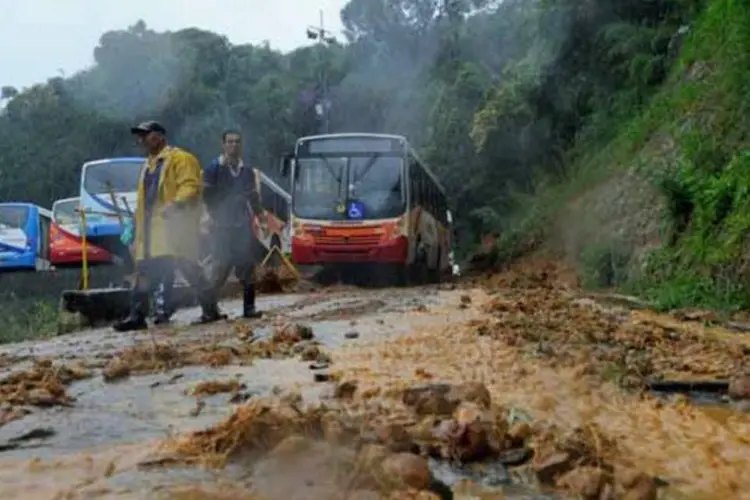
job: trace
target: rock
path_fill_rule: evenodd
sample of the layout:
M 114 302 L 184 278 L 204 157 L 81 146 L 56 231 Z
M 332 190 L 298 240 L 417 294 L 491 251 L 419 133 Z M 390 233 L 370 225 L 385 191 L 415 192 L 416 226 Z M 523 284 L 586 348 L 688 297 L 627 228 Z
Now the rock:
M 427 460 L 417 455 L 410 453 L 399 453 L 388 456 L 381 464 L 383 475 L 382 479 L 388 481 L 395 489 L 408 488 L 413 488 L 417 490 L 427 490 L 430 486 L 432 480 Z
M 419 447 L 414 443 L 410 434 L 402 425 L 391 423 L 380 426 L 376 429 L 375 434 L 378 442 L 386 447 L 389 451 L 397 453 L 405 452 L 414 453 Z
M 278 328 L 277 328 L 273 335 L 272 340 L 277 343 L 295 344 L 304 341 L 313 340 L 315 337 L 312 328 L 308 326 L 300 324 L 288 324 Z
M 462 462 L 481 460 L 492 453 L 492 449 L 490 445 L 491 421 L 487 415 L 474 403 L 462 403 L 456 411 L 454 418 L 458 425 L 458 431 L 451 443 L 452 457 Z
M 447 384 L 428 384 L 430 385 L 416 386 L 405 390 L 402 396 L 402 402 L 408 406 L 412 407 L 418 415 L 451 415 L 458 405 L 459 401 L 451 402 L 446 398 L 452 387 Z
M 302 360 L 308 362 L 317 360 L 321 353 L 318 347 L 314 345 L 308 345 L 300 354 Z
M 303 352 L 311 347 L 317 347 L 318 343 L 314 340 L 307 341 L 301 341 L 295 344 L 292 348 L 292 353 L 295 355 L 301 355 Z
M 574 469 L 565 473 L 558 479 L 556 483 L 558 487 L 566 490 L 577 497 L 587 500 L 598 500 L 606 481 L 604 472 L 599 468 L 587 466 L 583 466 Z
M 494 452 L 490 444 L 491 428 L 492 423 L 488 416 L 475 403 L 463 403 L 456 409 L 453 419 L 444 420 L 433 428 L 433 437 L 444 445 L 439 449 L 441 458 L 457 460 L 463 462 L 481 460 Z
M 329 364 L 327 363 L 312 363 L 307 367 L 311 370 L 321 370 L 329 368 Z
M 449 399 L 455 400 L 461 402 L 468 402 L 475 403 L 486 409 L 490 408 L 491 402 L 491 396 L 488 390 L 484 384 L 477 382 L 469 382 L 462 384 L 452 386 L 448 395 Z
M 632 469 L 618 469 L 615 475 L 616 485 L 619 492 L 618 498 L 625 500 L 656 500 L 658 493 L 658 486 L 656 478 Z
M 331 380 L 331 377 L 329 373 L 323 372 L 319 372 L 314 374 L 314 381 L 317 382 L 327 382 Z
M 742 375 L 734 378 L 730 380 L 727 393 L 732 399 L 750 399 L 750 376 L 746 375 Z
M 462 294 L 464 295 L 461 295 L 460 300 L 461 304 L 468 304 L 472 303 L 472 299 L 471 299 L 470 295 L 466 294 Z
M 502 465 L 509 467 L 516 467 L 524 464 L 530 460 L 533 456 L 533 450 L 527 447 L 521 447 L 500 452 L 497 459 Z
M 550 485 L 554 484 L 557 477 L 573 468 L 573 458 L 569 453 L 563 452 L 556 452 L 546 456 L 536 457 L 532 465 L 535 474 L 540 483 L 544 485 Z
M 129 364 L 119 358 L 114 358 L 103 368 L 102 376 L 105 382 L 112 382 L 129 377 L 131 373 L 131 368 Z
M 43 407 L 49 407 L 64 404 L 66 403 L 60 398 L 50 393 L 47 389 L 41 388 L 36 388 L 29 391 L 26 399 L 28 404 L 32 406 Z
M 451 415 L 462 402 L 468 402 L 475 403 L 484 408 L 490 408 L 491 398 L 488 389 L 482 384 L 472 382 L 458 385 L 440 384 L 430 384 L 409 388 L 402 394 L 402 402 L 408 406 L 412 407 L 418 415 Z
M 252 398 L 254 394 L 247 392 L 242 392 L 242 391 L 233 394 L 230 398 L 229 401 L 230 404 L 240 404 L 245 402 Z
M 360 469 L 365 470 L 371 470 L 379 467 L 381 464 L 391 453 L 386 446 L 379 444 L 368 444 L 363 446 L 358 455 L 357 459 Z
M 359 338 L 360 335 L 359 332 L 355 331 L 348 331 L 350 332 L 346 332 L 344 335 L 346 339 L 355 339 Z
M 304 325 L 297 324 L 295 326 L 296 332 L 302 340 L 311 340 L 315 338 L 312 328 L 308 326 Z
M 508 436 L 511 440 L 514 445 L 520 445 L 524 443 L 531 436 L 532 432 L 532 428 L 530 424 L 526 422 L 522 421 L 515 421 L 510 427 L 508 432 Z
M 334 397 L 338 399 L 349 399 L 353 397 L 356 392 L 357 388 L 357 383 L 353 381 L 347 381 L 337 385 L 334 391 Z
M 4 425 L 13 421 L 18 420 L 22 418 L 31 413 L 31 411 L 25 408 L 15 408 L 7 410 L 0 410 L 0 428 Z
M 269 457 L 280 459 L 288 458 L 301 453 L 311 448 L 312 444 L 310 440 L 300 435 L 291 435 L 283 440 L 269 452 Z

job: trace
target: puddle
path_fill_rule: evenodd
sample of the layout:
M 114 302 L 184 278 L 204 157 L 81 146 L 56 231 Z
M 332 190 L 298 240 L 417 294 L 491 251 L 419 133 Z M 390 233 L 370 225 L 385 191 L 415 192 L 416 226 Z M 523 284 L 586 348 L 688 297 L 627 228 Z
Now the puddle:
M 148 333 L 124 334 L 118 333 L 107 327 L 75 333 L 40 341 L 30 341 L 0 346 L 0 353 L 12 356 L 16 358 L 41 357 L 69 358 L 95 355 L 131 346 L 136 342 L 151 338 L 152 334 L 158 335 L 163 334 L 170 329 L 154 329 Z M 303 298 L 299 295 L 276 295 L 258 299 L 259 308 L 270 313 L 275 313 L 292 306 Z M 174 316 L 173 326 L 185 326 L 198 317 L 200 312 L 199 308 L 189 308 L 177 312 Z M 234 300 L 222 302 L 220 307 L 231 317 L 240 316 L 242 309 L 242 301 Z M 196 328 L 179 333 L 186 334 L 187 338 L 192 338 L 206 330 Z
M 312 384 L 312 378 L 306 364 L 291 360 L 259 360 L 251 366 L 231 366 L 219 368 L 197 367 L 186 367 L 173 372 L 131 377 L 123 382 L 107 384 L 99 377 L 72 384 L 70 391 L 77 399 L 72 408 L 60 408 L 36 412 L 0 427 L 0 444 L 36 428 L 53 428 L 57 433 L 42 442 L 40 447 L 21 448 L 1 453 L 0 457 L 23 459 L 34 457 L 47 458 L 101 446 L 160 440 L 174 434 L 210 427 L 233 412 L 233 405 L 229 404 L 230 394 L 220 394 L 200 398 L 205 405 L 197 416 L 192 415 L 196 407 L 196 397 L 185 394 L 199 382 L 235 378 L 247 388 L 241 392 L 255 396 L 266 395 L 277 385 L 303 384 L 310 385 L 302 395 L 314 399 L 323 388 Z M 179 380 L 169 383 L 176 372 L 183 376 Z
M 552 500 L 561 498 L 560 495 L 542 493 L 522 484 L 514 483 L 508 470 L 501 464 L 495 463 L 460 466 L 451 464 L 447 462 L 430 459 L 429 463 L 430 469 L 436 479 L 458 492 L 469 494 L 472 492 L 460 490 L 472 490 L 485 494 L 493 493 L 504 499 L 525 500 Z M 463 486 L 468 482 L 472 486 Z
M 139 469 L 137 464 L 153 454 L 155 444 L 168 436 L 211 427 L 232 413 L 231 394 L 218 394 L 200 398 L 204 406 L 196 413 L 197 398 L 186 394 L 199 382 L 235 379 L 246 387 L 241 392 L 252 397 L 267 395 L 277 387 L 298 386 L 305 399 L 316 400 L 329 386 L 315 383 L 308 363 L 291 358 L 280 360 L 254 360 L 250 366 L 231 365 L 219 368 L 189 366 L 162 373 L 132 376 L 119 382 L 105 383 L 100 375 L 71 384 L 67 390 L 76 400 L 72 407 L 40 410 L 0 427 L 0 444 L 35 429 L 50 428 L 56 432 L 47 438 L 21 443 L 21 447 L 0 453 L 0 477 L 5 495 L 28 499 L 51 499 L 61 492 L 76 491 L 72 498 L 160 498 L 176 487 L 207 483 L 218 488 L 247 490 L 249 481 L 275 498 L 331 498 L 323 493 L 334 484 L 325 480 L 335 476 L 334 461 L 325 461 L 326 453 L 316 453 L 282 465 L 259 464 L 250 469 L 237 464 L 219 472 L 186 467 Z M 331 295 L 292 311 L 283 311 L 306 298 L 302 295 L 274 296 L 262 300 L 260 304 L 265 311 L 283 312 L 284 318 L 311 326 L 318 341 L 328 348 L 336 348 L 409 332 L 425 325 L 445 326 L 445 317 L 414 313 L 415 308 L 434 307 L 446 303 L 445 296 L 432 290 L 391 290 L 386 292 L 357 292 L 357 296 Z M 4 346 L 0 351 L 19 356 L 53 357 L 57 359 L 106 357 L 117 351 L 154 338 L 161 342 L 196 342 L 229 345 L 239 342 L 230 323 L 226 325 L 226 339 L 217 333 L 218 328 L 191 328 L 168 336 L 156 330 L 152 333 L 122 334 L 102 329 L 39 342 Z M 502 467 L 473 474 L 435 462 L 431 470 L 445 482 L 471 478 L 487 487 L 499 487 L 508 499 L 548 498 L 509 484 L 508 475 Z M 315 315 L 335 314 L 343 309 L 362 310 L 360 314 L 338 320 L 316 321 Z M 230 314 L 238 314 L 241 307 L 240 301 L 222 302 L 222 308 Z M 269 326 L 253 326 L 254 332 L 258 338 L 268 337 L 273 328 Z M 177 322 L 190 321 L 197 313 L 197 309 L 178 312 Z M 19 370 L 25 364 L 16 364 L 11 370 Z M 358 332 L 354 339 L 346 333 Z

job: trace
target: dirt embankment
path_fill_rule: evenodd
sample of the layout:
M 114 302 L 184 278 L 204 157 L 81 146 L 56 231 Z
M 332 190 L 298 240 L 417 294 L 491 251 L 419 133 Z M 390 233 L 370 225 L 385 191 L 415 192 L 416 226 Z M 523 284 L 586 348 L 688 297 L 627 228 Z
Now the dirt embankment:
M 750 392 L 746 360 L 750 341 L 714 324 L 710 314 L 692 311 L 671 316 L 595 301 L 576 289 L 574 276 L 549 263 L 535 262 L 517 265 L 506 272 L 464 283 L 462 290 L 445 293 L 452 303 L 406 310 L 388 321 L 421 317 L 423 324 L 408 335 L 364 340 L 355 336 L 334 351 L 316 343 L 315 332 L 280 315 L 267 339 L 258 338 L 246 323 L 231 325 L 223 335 L 187 340 L 154 339 L 120 350 L 108 359 L 73 362 L 66 367 L 46 361 L 0 385 L 0 394 L 8 410 L 48 404 L 50 394 L 58 404 L 76 404 L 64 389 L 78 378 L 100 375 L 111 381 L 188 366 L 240 365 L 261 358 L 297 356 L 312 365 L 310 379 L 331 384 L 324 400 L 303 402 L 299 391 L 275 391 L 276 396 L 243 395 L 243 384 L 231 378 L 201 382 L 184 393 L 199 398 L 229 392 L 228 401 L 236 405 L 231 416 L 207 429 L 170 437 L 162 443 L 160 455 L 138 463 L 141 471 L 167 471 L 199 466 L 220 470 L 220 480 L 159 489 L 172 498 L 302 498 L 306 499 L 449 498 L 463 494 L 486 498 L 529 498 L 541 491 L 598 500 L 646 500 L 676 496 L 683 498 L 750 498 L 750 480 L 744 470 L 750 457 L 750 418 L 743 411 Z M 708 407 L 686 396 L 658 398 L 646 389 L 663 380 L 712 382 L 727 392 Z M 347 320 L 355 311 L 343 311 Z
M 750 395 L 742 391 L 748 349 L 743 340 L 699 323 L 648 312 L 605 306 L 580 296 L 557 266 L 535 262 L 483 281 L 481 289 L 469 288 L 454 307 L 479 310 L 483 317 L 466 323 L 427 329 L 386 341 L 355 345 L 331 353 L 336 370 L 330 399 L 307 407 L 298 395 L 252 401 L 216 427 L 166 442 L 167 458 L 152 464 L 197 463 L 214 465 L 245 464 L 255 471 L 248 480 L 259 499 L 303 495 L 307 498 L 451 498 L 446 491 L 506 499 L 508 482 L 593 499 L 655 500 L 662 490 L 688 498 L 745 498 L 750 486 L 745 470 L 749 454 L 750 418 L 730 408 L 702 407 L 684 397 L 656 398 L 644 389 L 658 378 L 732 379 L 730 392 L 737 400 Z M 462 472 L 464 479 L 448 487 L 439 473 L 442 463 Z M 493 475 L 505 487 L 491 487 Z

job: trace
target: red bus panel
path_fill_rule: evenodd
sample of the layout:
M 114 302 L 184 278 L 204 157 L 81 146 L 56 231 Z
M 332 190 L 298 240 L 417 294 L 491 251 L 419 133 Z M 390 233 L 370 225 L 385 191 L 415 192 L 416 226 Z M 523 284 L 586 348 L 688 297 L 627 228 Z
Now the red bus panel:
M 83 243 L 81 237 L 63 229 L 57 223 L 52 223 L 50 230 L 50 260 L 52 265 L 59 266 L 73 266 L 82 265 L 83 259 Z M 101 248 L 92 245 L 88 242 L 87 247 L 87 256 L 89 264 L 102 264 L 112 262 L 112 257 L 108 252 Z
M 408 237 L 397 233 L 397 223 L 380 224 L 374 225 L 348 226 L 302 224 L 300 230 L 296 231 L 292 238 L 292 259 L 295 264 L 306 265 L 346 263 L 367 263 L 406 264 L 408 257 Z

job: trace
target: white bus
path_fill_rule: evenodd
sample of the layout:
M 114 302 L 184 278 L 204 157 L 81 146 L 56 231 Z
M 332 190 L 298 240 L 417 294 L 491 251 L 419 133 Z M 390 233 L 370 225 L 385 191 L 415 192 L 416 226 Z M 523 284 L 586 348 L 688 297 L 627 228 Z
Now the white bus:
M 80 192 L 81 209 L 85 212 L 86 220 L 85 230 L 87 238 L 92 244 L 106 250 L 114 256 L 130 261 L 129 249 L 119 241 L 123 230 L 122 221 L 130 216 L 136 209 L 138 184 L 142 167 L 145 163 L 145 158 L 137 157 L 122 157 L 89 161 L 84 164 L 81 171 Z
M 258 239 L 267 252 L 275 246 L 279 248 L 283 254 L 288 255 L 291 251 L 291 236 L 289 223 L 291 210 L 291 195 L 260 170 L 256 169 L 256 175 L 261 203 L 268 216 L 266 227 L 254 227 Z M 278 265 L 280 260 L 272 258 L 268 260 L 274 265 Z

